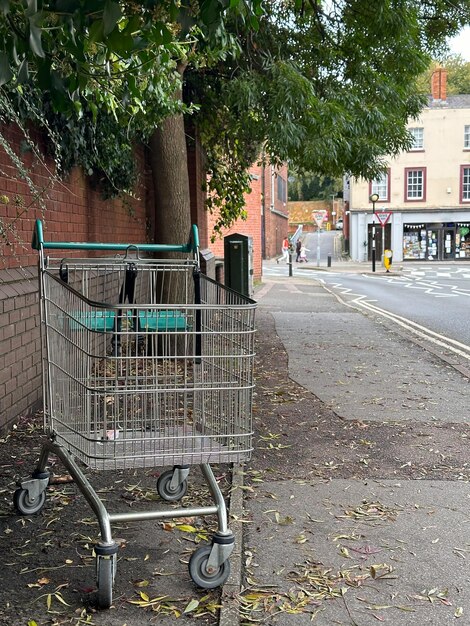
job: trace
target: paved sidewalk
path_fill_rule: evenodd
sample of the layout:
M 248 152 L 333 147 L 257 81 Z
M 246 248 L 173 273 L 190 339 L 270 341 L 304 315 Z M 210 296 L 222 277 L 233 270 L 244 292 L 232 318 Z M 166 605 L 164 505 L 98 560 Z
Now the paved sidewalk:
M 230 526 L 236 535 L 236 547 L 231 559 L 232 575 L 223 590 L 219 626 L 236 626 L 260 623 L 270 626 L 371 626 L 380 623 L 399 626 L 470 624 L 470 489 L 468 377 L 384 323 L 345 306 L 309 275 L 307 266 L 292 277 L 267 278 L 257 289 L 257 359 L 254 415 L 255 449 L 251 463 L 234 468 L 231 490 L 228 465 L 218 468 L 217 475 L 224 492 L 230 494 Z M 195 589 L 185 565 L 196 544 L 194 534 L 210 531 L 211 519 L 179 520 L 195 528 L 189 532 L 154 521 L 116 527 L 116 535 L 122 543 L 113 609 L 96 612 L 89 606 L 94 587 L 94 559 L 91 552 L 98 530 L 85 499 L 68 483 L 53 485 L 44 512 L 31 518 L 18 518 L 12 510 L 11 495 L 16 477 L 28 475 L 38 452 L 38 425 L 33 423 L 3 440 L 0 460 L 3 476 L 0 504 L 1 565 L 5 573 L 0 601 L 0 624 L 11 626 L 90 623 L 99 626 L 139 626 L 143 623 L 174 624 L 215 624 L 220 593 Z M 92 482 L 111 506 L 168 507 L 155 499 L 155 481 L 160 470 L 128 471 L 108 477 L 102 472 L 92 476 Z M 207 500 L 207 492 L 197 471 L 192 472 L 187 503 Z M 330 271 L 366 271 L 365 264 L 335 263 Z
M 287 352 L 290 396 L 297 396 L 268 417 L 255 414 L 255 454 L 246 473 L 244 510 L 231 507 L 231 515 L 245 520 L 240 584 L 243 593 L 237 596 L 237 580 L 226 591 L 220 626 L 254 623 L 258 619 L 269 625 L 370 626 L 383 622 L 396 626 L 470 624 L 470 575 L 468 530 L 470 522 L 467 429 L 469 420 L 467 378 L 421 346 L 378 321 L 344 306 L 320 285 L 296 272 L 295 277 L 266 279 L 254 294 L 258 302 L 259 350 L 275 328 L 280 363 Z M 282 384 L 282 363 L 273 374 Z M 269 393 L 261 386 L 256 393 Z

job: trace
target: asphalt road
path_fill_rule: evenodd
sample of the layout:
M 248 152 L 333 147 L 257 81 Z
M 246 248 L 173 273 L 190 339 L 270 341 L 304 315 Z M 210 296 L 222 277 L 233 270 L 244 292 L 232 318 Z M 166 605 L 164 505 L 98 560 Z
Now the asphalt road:
M 305 243 L 308 250 L 309 250 L 308 255 L 309 263 L 315 265 L 319 258 L 322 265 L 325 265 L 329 254 L 334 259 L 334 239 L 340 232 L 335 230 L 329 231 L 323 231 L 312 233 L 304 233 L 302 238 Z
M 372 267 L 364 263 L 364 272 L 355 273 L 335 271 L 334 238 L 338 233 L 334 231 L 322 231 L 319 237 L 317 233 L 308 233 L 303 236 L 309 251 L 309 271 L 302 274 L 306 277 L 323 282 L 346 301 L 360 300 L 407 319 L 427 329 L 470 347 L 470 264 L 465 262 L 457 263 L 431 263 L 423 264 L 405 263 L 399 274 L 384 275 L 383 273 L 372 274 Z M 324 272 L 329 254 L 332 258 L 332 267 L 328 272 Z M 316 271 L 318 257 L 320 261 L 321 271 Z
M 470 266 L 466 273 L 458 273 L 459 267 L 453 267 L 453 272 L 448 272 L 451 276 L 430 276 L 407 273 L 401 276 L 368 275 L 324 275 L 320 278 L 335 291 L 341 293 L 343 298 L 350 300 L 360 297 L 367 302 L 373 303 L 381 308 L 406 318 L 435 332 L 470 346 Z

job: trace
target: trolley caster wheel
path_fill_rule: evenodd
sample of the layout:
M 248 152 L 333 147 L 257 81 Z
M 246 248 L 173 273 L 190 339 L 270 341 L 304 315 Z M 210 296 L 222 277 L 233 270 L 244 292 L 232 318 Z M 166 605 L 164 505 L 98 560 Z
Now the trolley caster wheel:
M 42 491 L 36 498 L 30 497 L 30 493 L 27 489 L 19 488 L 14 492 L 13 501 L 16 510 L 22 515 L 32 515 L 39 512 L 44 506 L 46 498 L 46 492 Z
M 161 498 L 167 501 L 177 501 L 184 497 L 187 491 L 188 484 L 186 479 L 179 484 L 174 489 L 171 485 L 171 481 L 173 477 L 173 470 L 168 470 L 161 474 L 157 482 L 157 491 Z
M 111 606 L 112 602 L 113 583 L 114 581 L 115 556 L 108 558 L 97 556 L 97 599 L 98 607 L 102 609 L 107 609 Z
M 211 573 L 207 572 L 206 567 L 211 551 L 211 546 L 202 546 L 195 551 L 192 555 L 189 562 L 189 571 L 191 578 L 196 585 L 204 589 L 211 589 L 224 585 L 230 574 L 230 563 L 228 559 L 221 564 L 215 571 Z

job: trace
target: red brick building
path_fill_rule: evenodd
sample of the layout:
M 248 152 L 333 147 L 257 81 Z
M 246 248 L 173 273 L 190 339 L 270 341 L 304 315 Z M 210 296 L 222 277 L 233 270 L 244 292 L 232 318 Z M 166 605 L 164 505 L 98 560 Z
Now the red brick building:
M 267 165 L 255 165 L 249 170 L 252 178 L 251 193 L 245 196 L 246 204 L 247 220 L 239 219 L 231 228 L 224 231 L 222 237 L 218 237 L 213 244 L 210 240 L 216 218 L 205 212 L 199 213 L 197 221 L 200 229 L 201 237 L 201 245 L 210 249 L 214 254 L 217 260 L 222 260 L 224 255 L 224 237 L 231 234 L 236 233 L 251 237 L 253 241 L 253 258 L 254 280 L 260 282 L 262 275 L 262 260 L 270 258 L 281 254 L 282 241 L 288 233 L 287 188 L 287 165 L 277 168 Z

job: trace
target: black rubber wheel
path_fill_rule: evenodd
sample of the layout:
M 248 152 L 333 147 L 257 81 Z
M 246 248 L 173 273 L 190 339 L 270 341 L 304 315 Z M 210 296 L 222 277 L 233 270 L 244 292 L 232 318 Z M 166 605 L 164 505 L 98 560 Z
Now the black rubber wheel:
M 31 498 L 30 493 L 27 489 L 19 488 L 14 492 L 13 501 L 16 510 L 22 515 L 32 515 L 39 512 L 44 506 L 46 498 L 46 492 L 42 491 L 36 498 Z
M 157 491 L 161 498 L 167 501 L 177 501 L 184 497 L 187 491 L 188 484 L 186 479 L 175 488 L 171 488 L 171 482 L 173 475 L 173 470 L 168 470 L 161 474 L 157 482 Z
M 211 589 L 224 585 L 230 574 L 230 564 L 229 560 L 224 561 L 215 572 L 211 573 L 211 574 L 206 571 L 206 567 L 211 550 L 211 546 L 204 546 L 197 549 L 192 555 L 188 564 L 190 576 L 196 585 L 204 589 Z
M 111 606 L 112 602 L 113 582 L 114 578 L 113 565 L 114 557 L 108 558 L 97 556 L 97 600 L 99 608 L 103 609 L 107 609 Z

